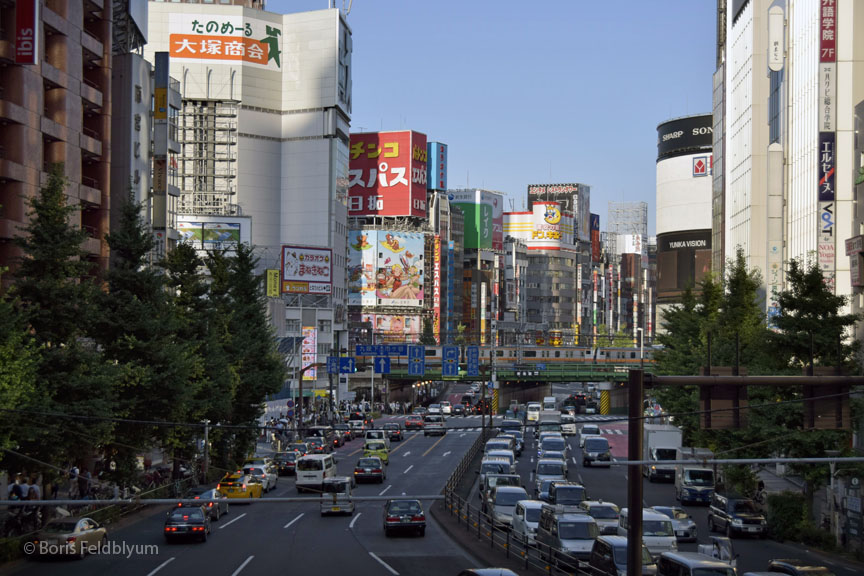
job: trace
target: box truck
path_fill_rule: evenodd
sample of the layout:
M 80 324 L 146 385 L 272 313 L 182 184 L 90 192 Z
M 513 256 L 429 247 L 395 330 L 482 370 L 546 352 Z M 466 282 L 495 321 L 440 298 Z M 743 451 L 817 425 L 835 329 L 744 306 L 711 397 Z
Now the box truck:
M 674 482 L 677 456 L 677 451 L 682 445 L 682 431 L 672 424 L 645 424 L 643 431 L 643 460 L 652 462 L 648 465 L 643 465 L 643 475 L 647 476 L 650 482 L 661 481 Z

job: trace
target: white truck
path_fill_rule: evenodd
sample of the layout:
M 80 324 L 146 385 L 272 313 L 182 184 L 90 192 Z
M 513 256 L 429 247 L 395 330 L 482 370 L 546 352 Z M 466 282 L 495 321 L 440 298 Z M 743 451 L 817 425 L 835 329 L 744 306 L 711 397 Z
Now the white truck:
M 675 479 L 675 496 L 682 504 L 695 503 L 702 503 L 709 505 L 715 489 L 715 472 L 708 462 L 714 459 L 714 453 L 708 448 L 681 447 L 677 449 L 676 460 L 686 461 L 699 460 L 706 464 L 680 464 L 676 466 Z
M 561 413 L 556 410 L 544 410 L 540 412 L 535 430 L 535 436 L 539 438 L 540 433 L 546 431 L 562 431 L 561 424 Z
M 674 482 L 676 466 L 674 462 L 677 458 L 677 449 L 682 447 L 682 431 L 676 426 L 669 424 L 645 424 L 643 431 L 643 460 L 651 461 L 651 465 L 643 465 L 643 475 L 648 477 L 650 482 L 661 481 Z

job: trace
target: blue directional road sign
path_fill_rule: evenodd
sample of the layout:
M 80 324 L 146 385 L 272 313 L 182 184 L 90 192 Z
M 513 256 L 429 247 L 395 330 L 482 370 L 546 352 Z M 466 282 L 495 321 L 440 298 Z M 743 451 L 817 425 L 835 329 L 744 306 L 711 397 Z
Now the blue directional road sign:
M 408 344 L 392 344 L 386 346 L 386 355 L 391 356 L 408 356 Z
M 459 373 L 459 347 L 455 346 L 444 346 L 442 349 L 442 376 L 458 377 Z
M 355 354 L 358 356 L 376 356 L 381 355 L 379 352 L 381 347 L 380 345 L 357 345 L 355 348 Z
M 340 358 L 336 357 L 328 356 L 327 359 L 327 374 L 335 374 L 339 373 L 339 364 Z
M 346 374 L 353 373 L 355 369 L 355 357 L 338 357 L 339 363 L 339 374 Z
M 389 374 L 391 370 L 390 369 L 390 357 L 376 357 L 374 363 L 374 372 L 377 374 Z
M 467 373 L 468 376 L 476 377 L 480 377 L 479 362 L 479 346 L 468 346 L 466 349 Z
M 409 375 L 420 376 L 425 375 L 425 346 L 408 346 L 409 366 Z

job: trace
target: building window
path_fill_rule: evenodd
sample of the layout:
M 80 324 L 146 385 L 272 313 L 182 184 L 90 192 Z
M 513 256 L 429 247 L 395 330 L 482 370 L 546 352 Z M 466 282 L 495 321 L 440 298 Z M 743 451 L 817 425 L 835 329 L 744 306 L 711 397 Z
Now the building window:
M 286 332 L 291 333 L 297 333 L 301 332 L 301 323 L 299 319 L 286 319 Z
M 331 333 L 331 328 L 332 322 L 329 320 L 318 320 L 318 331 L 321 333 Z
M 783 81 L 782 75 L 783 71 L 770 72 L 769 105 L 768 112 L 769 134 L 769 139 L 770 143 L 779 143 L 781 138 L 781 89 Z

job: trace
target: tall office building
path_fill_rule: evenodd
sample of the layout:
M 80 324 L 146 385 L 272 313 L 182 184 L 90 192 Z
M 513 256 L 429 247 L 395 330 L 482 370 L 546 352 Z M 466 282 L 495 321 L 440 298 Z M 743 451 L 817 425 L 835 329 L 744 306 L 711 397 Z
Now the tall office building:
M 279 336 L 297 339 L 289 354 L 289 370 L 296 375 L 305 368 L 306 389 L 327 387 L 326 374 L 312 366 L 337 349 L 347 346 L 346 280 L 348 164 L 351 103 L 351 31 L 344 16 L 337 8 L 284 15 L 263 11 L 263 2 L 246 1 L 231 4 L 150 2 L 149 7 L 149 36 L 144 57 L 153 62 L 158 51 L 170 53 L 171 75 L 177 77 L 183 104 L 177 119 L 177 138 L 180 148 L 174 169 L 179 193 L 177 210 L 179 235 L 206 247 L 247 240 L 259 250 L 260 263 L 276 281 L 271 283 L 270 314 Z
M 81 210 L 75 213 L 76 221 L 88 234 L 83 246 L 90 260 L 104 268 L 108 262 L 108 247 L 103 236 L 109 231 L 111 134 L 112 3 L 108 0 L 1 0 L 0 5 L 0 158 L 0 266 L 13 266 L 20 254 L 12 240 L 27 223 L 28 202 L 45 182 L 52 166 L 62 164 L 67 183 L 66 191 L 69 203 L 79 205 Z

